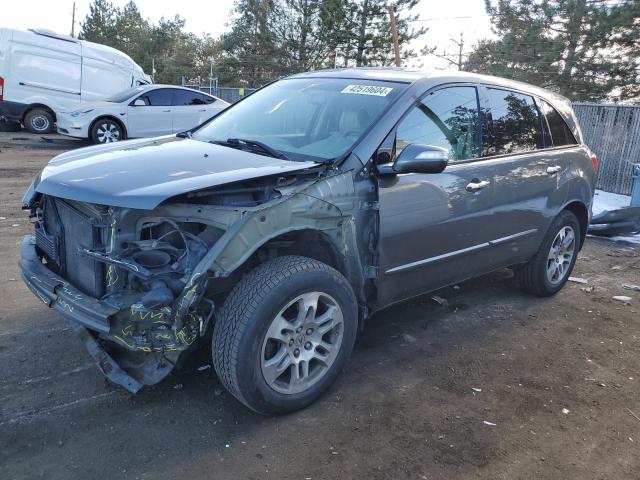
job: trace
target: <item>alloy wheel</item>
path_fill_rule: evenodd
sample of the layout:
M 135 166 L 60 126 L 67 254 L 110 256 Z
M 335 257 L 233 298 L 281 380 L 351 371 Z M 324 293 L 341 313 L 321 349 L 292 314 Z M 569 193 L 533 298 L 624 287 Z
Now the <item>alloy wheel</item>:
M 100 124 L 96 130 L 96 135 L 99 143 L 108 143 L 115 142 L 120 140 L 120 129 L 113 123 L 109 122 L 105 122 Z
M 344 327 L 343 314 L 337 302 L 329 295 L 322 292 L 314 291 L 300 295 L 288 303 L 271 322 L 263 341 L 261 356 L 261 369 L 264 379 L 271 388 L 280 393 L 287 394 L 299 393 L 312 387 L 327 373 L 337 358 L 342 343 Z
M 556 285 L 562 282 L 568 274 L 571 263 L 575 254 L 576 246 L 576 236 L 573 228 L 569 226 L 564 226 L 557 234 L 553 241 L 548 255 L 546 272 L 548 281 L 552 284 Z

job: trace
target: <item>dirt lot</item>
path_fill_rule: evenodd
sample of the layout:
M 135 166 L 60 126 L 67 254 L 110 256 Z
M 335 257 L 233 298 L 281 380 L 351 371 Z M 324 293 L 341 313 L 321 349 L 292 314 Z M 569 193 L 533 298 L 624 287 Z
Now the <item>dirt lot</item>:
M 506 270 L 438 293 L 450 303 L 444 307 L 426 297 L 376 315 L 361 336 L 349 367 L 326 397 L 305 411 L 280 418 L 265 418 L 249 412 L 222 389 L 211 368 L 206 350 L 161 384 L 133 396 L 104 382 L 73 332 L 66 328 L 60 315 L 42 306 L 20 281 L 17 265 L 19 239 L 32 230 L 20 207 L 21 196 L 34 174 L 57 152 L 42 140 L 10 140 L 23 134 L 0 135 L 0 478 L 94 479 L 134 478 L 297 479 L 453 479 L 480 478 L 503 479 L 623 479 L 640 477 L 640 294 L 635 292 L 631 306 L 611 299 L 612 295 L 630 295 L 620 287 L 624 283 L 640 284 L 640 247 L 588 238 L 574 274 L 588 279 L 593 292 L 584 292 L 585 285 L 571 283 L 552 299 L 533 298 L 515 290 Z M 57 139 L 54 148 L 68 148 L 74 144 Z

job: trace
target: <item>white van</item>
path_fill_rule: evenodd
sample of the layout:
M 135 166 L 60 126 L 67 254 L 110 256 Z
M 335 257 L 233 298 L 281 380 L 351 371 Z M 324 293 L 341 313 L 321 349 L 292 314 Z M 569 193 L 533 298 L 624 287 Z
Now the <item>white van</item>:
M 57 112 L 76 108 L 81 102 L 101 100 L 129 87 L 152 83 L 151 77 L 127 55 L 113 48 L 44 30 L 31 30 L 27 31 L 0 28 L 0 119 L 22 122 L 29 131 L 36 133 L 53 133 Z

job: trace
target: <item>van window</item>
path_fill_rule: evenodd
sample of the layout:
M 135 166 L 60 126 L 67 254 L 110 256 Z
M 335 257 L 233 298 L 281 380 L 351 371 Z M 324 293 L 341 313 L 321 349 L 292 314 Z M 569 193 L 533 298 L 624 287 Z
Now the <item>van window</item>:
M 572 133 L 564 120 L 558 112 L 550 104 L 543 100 L 540 100 L 539 103 L 543 114 L 546 118 L 551 135 L 552 143 L 550 146 L 556 146 L 573 145 L 577 143 Z
M 490 106 L 492 131 L 492 140 L 489 150 L 489 154 L 497 155 L 532 151 L 543 147 L 540 118 L 534 101 L 531 96 L 500 89 L 488 88 L 487 92 Z
M 449 151 L 450 161 L 463 160 L 479 157 L 478 146 L 478 101 L 476 88 L 468 86 L 441 88 L 428 95 L 416 106 L 409 113 L 398 125 L 396 137 L 396 153 L 399 154 L 408 144 L 419 144 L 443 147 Z
M 173 89 L 162 88 L 149 91 L 138 97 L 137 99 L 143 100 L 147 105 L 152 106 L 168 106 L 172 105 L 172 96 Z

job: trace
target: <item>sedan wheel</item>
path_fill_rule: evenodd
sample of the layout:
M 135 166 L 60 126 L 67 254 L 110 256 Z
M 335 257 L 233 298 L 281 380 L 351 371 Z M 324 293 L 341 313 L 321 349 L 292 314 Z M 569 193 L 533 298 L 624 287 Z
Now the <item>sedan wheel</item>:
M 123 139 L 123 135 L 122 128 L 115 122 L 111 120 L 101 120 L 95 124 L 92 130 L 92 138 L 95 143 L 105 144 L 119 141 Z

